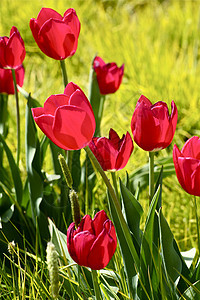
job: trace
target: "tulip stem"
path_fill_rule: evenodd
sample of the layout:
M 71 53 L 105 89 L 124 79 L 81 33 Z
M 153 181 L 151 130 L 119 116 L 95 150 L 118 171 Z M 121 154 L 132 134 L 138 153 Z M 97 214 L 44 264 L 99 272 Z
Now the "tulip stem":
M 96 270 L 92 270 L 91 268 L 92 273 L 92 277 L 94 289 L 96 298 L 96 300 L 102 300 L 100 288 L 98 281 L 98 275 Z
M 199 251 L 198 255 L 200 256 L 200 240 L 199 229 L 198 214 L 197 207 L 196 198 L 194 195 L 194 202 L 195 210 L 196 224 L 197 233 L 198 247 L 198 253 Z
M 115 192 L 118 199 L 119 199 L 118 191 L 117 184 L 116 176 L 116 172 L 111 172 L 112 179 Z
M 150 204 L 154 194 L 154 158 L 155 152 L 149 152 L 149 204 Z
M 20 120 L 19 103 L 18 92 L 17 87 L 15 71 L 16 70 L 12 69 L 12 74 L 14 86 L 15 97 L 16 103 L 16 111 L 17 127 L 17 156 L 16 160 L 18 166 L 19 165 L 20 149 Z
M 112 186 L 109 179 L 108 178 L 102 168 L 98 161 L 90 149 L 89 146 L 87 146 L 84 148 L 89 157 L 94 168 L 96 168 L 100 174 L 105 183 L 107 187 L 114 206 L 120 223 L 125 236 L 126 236 L 129 249 L 132 255 L 133 256 L 137 267 L 139 267 L 140 264 L 138 255 L 134 246 L 133 243 L 130 233 L 129 229 L 122 213 L 121 207 L 120 203 Z
M 64 86 L 65 88 L 68 83 L 67 71 L 66 70 L 65 61 L 64 60 L 60 60 L 61 67 L 63 79 Z

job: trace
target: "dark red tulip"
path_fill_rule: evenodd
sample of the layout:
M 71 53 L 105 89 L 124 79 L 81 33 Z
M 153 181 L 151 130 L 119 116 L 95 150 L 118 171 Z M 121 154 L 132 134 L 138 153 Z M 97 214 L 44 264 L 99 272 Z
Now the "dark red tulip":
M 22 65 L 26 53 L 25 50 L 24 42 L 18 30 L 14 25 L 11 29 L 10 33 L 10 37 L 0 37 L 0 68 L 10 68 L 15 69 L 18 67 Z
M 117 133 L 112 129 L 110 129 L 109 136 L 109 138 L 103 137 L 93 137 L 92 141 L 90 142 L 89 146 L 91 150 L 99 162 L 104 171 L 111 170 L 115 171 L 121 169 L 125 167 L 133 150 L 133 143 L 130 135 L 128 131 L 125 136 L 124 134 L 121 139 L 119 137 Z
M 175 131 L 177 122 L 178 114 L 176 106 L 172 100 L 171 107 L 171 115 L 169 115 L 167 104 L 161 101 L 157 102 L 153 106 L 149 99 L 142 95 L 137 102 L 135 110 L 132 117 L 131 123 L 131 127 L 133 135 L 134 140 L 139 147 L 146 151 L 156 151 L 164 149 L 170 145 L 174 136 Z
M 75 228 L 75 224 L 72 222 L 67 231 L 67 245 L 69 253 L 75 262 L 79 265 L 89 267 L 94 270 L 97 270 L 105 268 L 111 259 L 116 249 L 117 241 L 115 229 L 113 224 L 111 220 L 109 220 L 104 210 L 102 210 L 96 214 L 93 221 L 89 215 L 85 215 L 82 219 L 77 229 Z
M 13 94 L 14 94 L 14 87 L 12 75 L 12 71 L 9 69 L 0 69 L 0 93 Z M 16 81 L 18 85 L 22 87 L 23 86 L 24 78 L 24 69 L 22 65 L 21 66 L 15 69 Z
M 187 141 L 183 147 L 181 151 L 180 151 L 176 145 L 174 145 L 173 152 L 173 158 L 176 174 L 179 182 L 183 189 L 188 193 L 192 195 L 199 196 L 200 196 L 200 138 L 196 136 L 194 136 L 188 140 Z
M 34 38 L 39 47 L 43 53 L 52 58 L 58 60 L 62 60 L 70 56 L 74 55 L 77 49 L 79 33 L 80 33 L 80 23 L 78 18 L 74 9 L 71 8 L 65 11 L 63 18 L 59 13 L 52 9 L 48 8 L 42 8 L 37 17 L 37 19 L 32 18 L 30 21 L 30 27 Z
M 93 111 L 91 106 L 87 98 L 81 89 L 75 84 L 71 82 L 67 85 L 65 89 L 64 94 L 53 95 L 48 98 L 44 103 L 44 107 L 34 108 L 32 109 L 32 113 L 35 121 L 40 128 L 49 139 L 57 145 L 57 146 L 66 150 L 75 150 L 83 148 L 89 143 L 93 136 L 95 131 L 95 120 Z
M 112 93 L 115 93 L 118 89 L 122 81 L 122 79 L 124 72 L 124 63 L 121 67 L 117 67 L 116 63 L 112 62 L 106 64 L 100 57 L 96 56 L 93 63 L 93 67 L 96 73 L 98 83 L 100 91 L 101 94 L 104 95 Z

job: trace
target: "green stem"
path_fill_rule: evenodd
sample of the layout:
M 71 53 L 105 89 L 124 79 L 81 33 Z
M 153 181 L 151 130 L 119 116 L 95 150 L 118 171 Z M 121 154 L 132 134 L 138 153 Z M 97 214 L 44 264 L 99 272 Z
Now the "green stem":
M 200 256 L 200 242 L 199 227 L 198 214 L 197 207 L 196 198 L 194 195 L 194 202 L 195 210 L 196 224 L 197 233 L 198 245 L 198 253 L 199 251 L 198 255 Z
M 15 97 L 16 103 L 16 111 L 17 127 L 17 156 L 16 160 L 18 166 L 19 165 L 20 149 L 20 117 L 19 106 L 19 102 L 17 86 L 15 71 L 16 70 L 12 69 L 12 74 L 14 86 Z
M 98 275 L 96 270 L 91 270 L 92 272 L 92 277 L 94 289 L 96 298 L 96 300 L 102 300 L 100 288 L 98 282 Z
M 119 199 L 118 189 L 117 184 L 116 176 L 116 172 L 111 172 L 112 179 L 115 192 L 118 199 Z
M 119 201 L 111 184 L 109 180 L 98 161 L 88 146 L 87 146 L 84 148 L 87 153 L 89 158 L 90 158 L 91 162 L 96 169 L 97 169 L 105 183 L 107 187 L 111 197 L 120 223 L 125 236 L 127 237 L 127 243 L 130 251 L 132 255 L 135 260 L 136 266 L 139 268 L 140 263 L 138 255 L 133 244 L 133 242 L 127 225 L 122 213 L 121 206 Z
M 64 86 L 65 88 L 68 83 L 67 71 L 66 70 L 65 61 L 64 60 L 60 60 L 61 67 L 63 79 Z
M 149 152 L 149 204 L 150 204 L 154 194 L 154 158 L 155 152 Z

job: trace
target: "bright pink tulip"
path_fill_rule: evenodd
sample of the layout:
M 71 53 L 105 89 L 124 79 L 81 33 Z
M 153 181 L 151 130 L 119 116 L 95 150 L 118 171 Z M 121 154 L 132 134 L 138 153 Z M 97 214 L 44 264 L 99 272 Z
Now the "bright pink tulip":
M 0 93 L 13 94 L 14 94 L 14 87 L 12 75 L 12 71 L 9 69 L 0 69 Z M 21 64 L 21 66 L 15 69 L 16 80 L 17 84 L 21 87 L 23 86 L 24 78 L 24 68 Z
M 131 123 L 131 127 L 133 135 L 134 140 L 139 147 L 146 151 L 156 151 L 164 149 L 170 145 L 174 136 L 175 131 L 177 122 L 178 114 L 176 106 L 172 100 L 171 107 L 171 115 L 169 115 L 167 104 L 161 101 L 158 102 L 153 105 L 145 96 L 141 95 L 136 105 L 136 107 L 132 117 Z
M 104 171 L 111 170 L 115 171 L 121 169 L 125 167 L 133 150 L 133 143 L 130 135 L 128 131 L 125 136 L 124 134 L 121 139 L 119 137 L 117 133 L 112 129 L 110 129 L 109 135 L 109 139 L 105 137 L 93 137 L 92 141 L 90 142 L 89 146 L 91 150 L 99 162 Z
M 48 98 L 44 103 L 44 107 L 34 108 L 32 109 L 32 113 L 35 121 L 37 124 L 47 137 L 59 147 L 66 150 L 75 150 L 83 148 L 89 143 L 93 136 L 95 131 L 95 120 L 93 111 L 91 106 L 87 98 L 83 92 L 78 86 L 71 82 L 66 87 L 63 94 L 53 95 Z
M 200 138 L 196 136 L 194 136 L 188 140 L 187 141 L 183 147 L 181 151 L 180 151 L 176 145 L 174 145 L 173 152 L 173 158 L 176 174 L 179 182 L 183 189 L 188 193 L 192 195 L 199 196 L 200 196 Z
M 100 93 L 104 95 L 112 93 L 115 93 L 118 89 L 122 81 L 122 79 L 124 72 L 124 63 L 121 67 L 117 67 L 116 63 L 113 62 L 106 64 L 100 57 L 96 56 L 93 63 L 93 67 L 96 73 L 98 83 L 100 91 Z
M 67 244 L 69 253 L 75 262 L 79 265 L 89 267 L 94 270 L 102 269 L 107 266 L 113 255 L 116 249 L 117 241 L 115 229 L 113 224 L 111 220 L 109 220 L 104 210 L 102 210 L 96 214 L 93 221 L 89 215 L 85 215 L 82 219 L 77 229 L 75 229 L 75 224 L 72 222 L 67 231 Z
M 0 68 L 10 68 L 15 69 L 20 66 L 22 65 L 26 53 L 25 50 L 24 42 L 20 35 L 20 34 L 17 28 L 13 26 L 11 29 L 10 33 L 10 37 L 0 37 Z
M 78 18 L 74 9 L 70 8 L 65 11 L 63 18 L 59 13 L 52 9 L 48 8 L 42 8 L 39 13 L 36 20 L 33 17 L 30 21 L 30 27 L 34 38 L 39 47 L 43 53 L 52 58 L 58 60 L 62 60 L 70 56 L 74 55 L 77 49 L 79 33 L 80 33 L 80 23 Z

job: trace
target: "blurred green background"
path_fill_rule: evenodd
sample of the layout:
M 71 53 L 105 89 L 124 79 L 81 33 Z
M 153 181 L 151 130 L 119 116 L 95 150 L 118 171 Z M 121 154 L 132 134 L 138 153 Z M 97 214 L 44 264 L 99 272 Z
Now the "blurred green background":
M 25 76 L 24 89 L 29 92 L 42 104 L 52 94 L 62 93 L 64 89 L 59 62 L 45 56 L 36 45 L 29 27 L 29 20 L 36 17 L 42 7 L 51 7 L 63 15 L 67 8 L 73 7 L 76 11 L 81 23 L 81 29 L 77 53 L 71 58 L 66 58 L 66 64 L 69 80 L 79 85 L 87 95 L 88 91 L 88 79 L 92 60 L 97 53 L 106 62 L 114 61 L 119 65 L 125 64 L 125 73 L 121 87 L 115 94 L 107 96 L 103 118 L 102 129 L 102 134 L 108 136 L 110 126 L 121 135 L 130 129 L 131 118 L 137 101 L 142 93 L 154 103 L 160 100 L 165 101 L 169 107 L 172 100 L 176 103 L 179 115 L 177 129 L 171 146 L 167 149 L 160 152 L 157 156 L 162 157 L 172 155 L 174 142 L 181 148 L 186 140 L 193 135 L 200 135 L 200 65 L 199 61 L 200 15 L 200 1 L 168 0 L 163 1 L 127 0 L 105 1 L 95 0 L 50 0 L 46 1 L 1 0 L 0 5 L 0 36 L 9 35 L 10 28 L 14 25 L 18 28 L 24 40 L 27 54 L 24 62 L 25 70 Z M 182 250 L 188 249 L 196 244 L 195 218 L 192 197 L 183 192 L 175 175 L 164 180 L 163 189 L 163 211 Z M 148 154 L 136 146 L 127 167 L 120 174 L 124 175 L 126 170 L 130 173 L 148 161 Z M 9 146 L 16 150 L 15 129 L 15 103 L 14 96 L 9 96 L 10 130 L 7 138 Z M 20 108 L 22 120 L 22 126 L 24 126 L 26 100 L 20 95 Z M 142 193 L 141 201 L 144 206 L 148 207 L 148 190 Z M 25 172 L 25 156 L 22 155 L 20 166 L 22 173 Z M 52 169 L 48 162 L 44 165 L 47 170 Z

